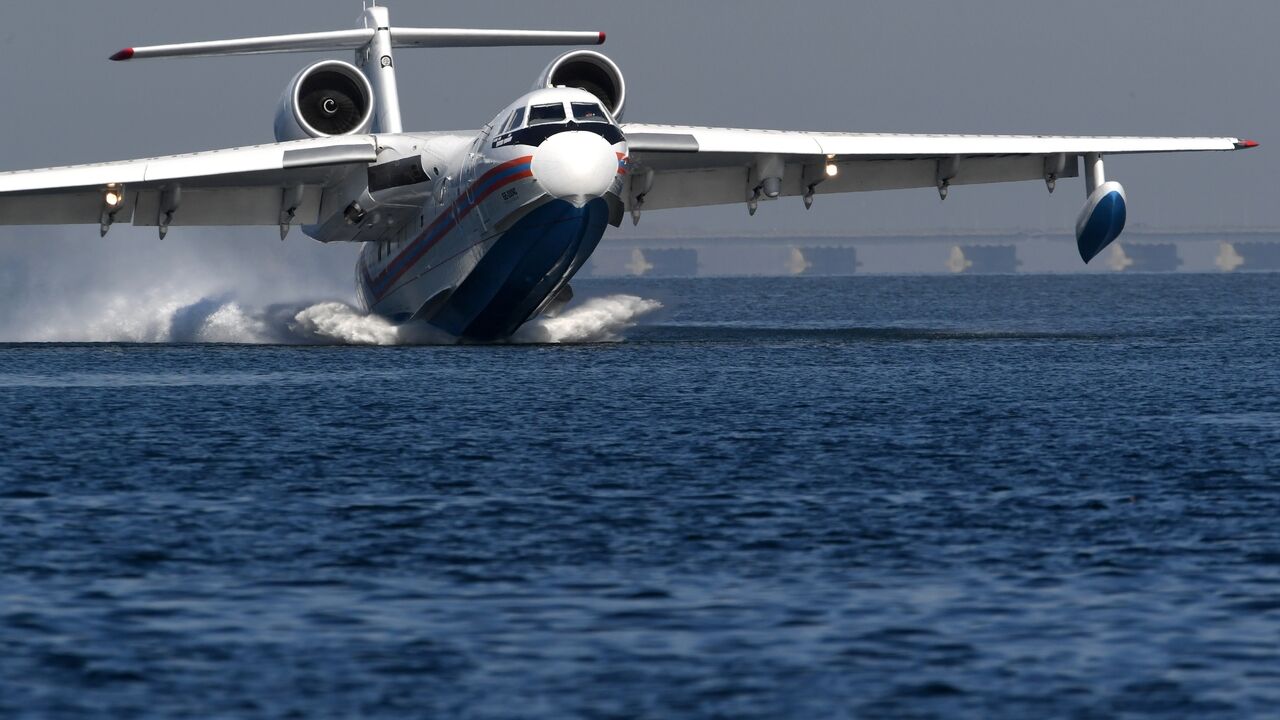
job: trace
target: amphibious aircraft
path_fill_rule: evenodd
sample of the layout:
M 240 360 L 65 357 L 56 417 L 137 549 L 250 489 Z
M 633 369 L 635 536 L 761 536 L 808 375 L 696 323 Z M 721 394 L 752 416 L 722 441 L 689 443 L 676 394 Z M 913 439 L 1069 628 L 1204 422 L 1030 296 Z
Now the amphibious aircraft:
M 665 208 L 742 203 L 754 215 L 760 202 L 795 196 L 811 207 L 816 195 L 935 186 L 944 200 L 951 186 L 1019 181 L 1043 181 L 1051 193 L 1059 180 L 1084 175 L 1086 203 L 1075 225 L 1080 254 L 1086 263 L 1121 234 L 1127 215 L 1125 188 L 1105 175 L 1105 155 L 1245 149 L 1258 143 L 1231 137 L 1093 137 L 926 135 L 796 132 L 622 123 L 627 97 L 623 72 L 603 53 L 582 49 L 558 56 L 534 80 L 533 89 L 504 107 L 482 129 L 459 132 L 407 132 L 402 128 L 394 50 L 405 48 L 600 45 L 607 39 L 603 32 L 401 28 L 391 26 L 388 9 L 367 0 L 357 28 L 351 30 L 132 48 L 111 55 L 113 61 L 291 52 L 354 51 L 354 63 L 330 59 L 306 66 L 288 83 L 275 114 L 275 143 L 177 156 L 0 174 L 0 224 L 95 224 L 104 237 L 115 223 L 157 227 L 161 239 L 176 225 L 278 225 L 282 239 L 295 224 L 317 241 L 363 243 L 357 269 L 357 294 L 365 309 L 399 323 L 426 322 L 464 339 L 501 339 L 541 313 L 554 313 L 573 297 L 569 283 L 595 250 L 607 227 Z

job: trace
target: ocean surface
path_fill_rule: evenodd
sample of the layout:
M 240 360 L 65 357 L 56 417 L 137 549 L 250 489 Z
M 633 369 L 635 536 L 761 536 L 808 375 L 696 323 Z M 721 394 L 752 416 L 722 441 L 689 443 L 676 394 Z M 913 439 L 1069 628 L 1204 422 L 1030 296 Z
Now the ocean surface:
M 1256 718 L 1280 716 L 1280 274 L 1236 275 L 889 277 L 578 282 L 579 307 L 503 346 L 455 346 L 406 335 L 336 304 L 250 309 L 223 298 L 130 312 L 127 302 L 91 324 L 40 330 L 66 343 L 0 344 L 0 718 Z

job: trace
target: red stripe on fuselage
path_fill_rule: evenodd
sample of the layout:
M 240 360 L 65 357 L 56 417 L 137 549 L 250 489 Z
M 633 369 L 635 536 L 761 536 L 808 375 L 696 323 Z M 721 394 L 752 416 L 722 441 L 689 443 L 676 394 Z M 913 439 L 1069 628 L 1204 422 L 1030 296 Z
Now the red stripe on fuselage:
M 532 177 L 531 170 L 516 173 L 494 184 L 479 197 L 471 198 L 472 191 L 499 175 L 518 166 L 531 163 L 533 156 L 525 156 L 496 166 L 488 171 L 462 193 L 400 253 L 390 260 L 376 278 L 370 278 L 366 268 L 365 281 L 376 302 L 386 295 L 397 280 L 402 276 L 425 254 L 448 235 L 451 230 L 476 207 L 496 191 L 514 182 Z M 396 272 L 388 277 L 389 273 L 403 258 L 408 258 Z M 423 243 L 436 229 L 440 230 L 439 236 L 427 243 Z M 374 289 L 375 285 L 382 285 L 384 289 L 380 293 Z M 467 204 L 460 212 L 454 212 L 461 204 Z

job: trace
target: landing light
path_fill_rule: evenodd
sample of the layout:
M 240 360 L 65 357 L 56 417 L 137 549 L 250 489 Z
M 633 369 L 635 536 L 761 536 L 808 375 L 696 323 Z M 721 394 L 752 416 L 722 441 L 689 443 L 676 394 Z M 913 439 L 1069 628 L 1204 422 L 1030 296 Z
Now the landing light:
M 118 184 L 110 184 L 103 189 L 103 205 L 100 217 L 100 233 L 104 238 L 115 221 L 117 214 L 122 210 L 125 200 L 125 192 L 122 186 Z
M 833 162 L 828 162 L 825 168 L 826 176 L 833 178 L 838 176 L 839 170 L 838 166 Z

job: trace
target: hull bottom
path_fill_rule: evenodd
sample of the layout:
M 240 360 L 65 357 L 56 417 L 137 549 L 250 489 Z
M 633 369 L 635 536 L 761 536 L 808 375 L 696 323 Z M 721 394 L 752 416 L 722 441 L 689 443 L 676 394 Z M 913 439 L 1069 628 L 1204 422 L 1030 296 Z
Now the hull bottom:
M 501 236 L 439 310 L 429 319 L 429 323 L 457 337 L 481 341 L 502 339 L 510 336 L 523 324 L 534 317 L 552 295 L 562 288 L 596 248 L 608 224 L 609 208 L 605 199 L 595 199 L 580 208 L 562 200 L 554 200 L 532 211 Z

